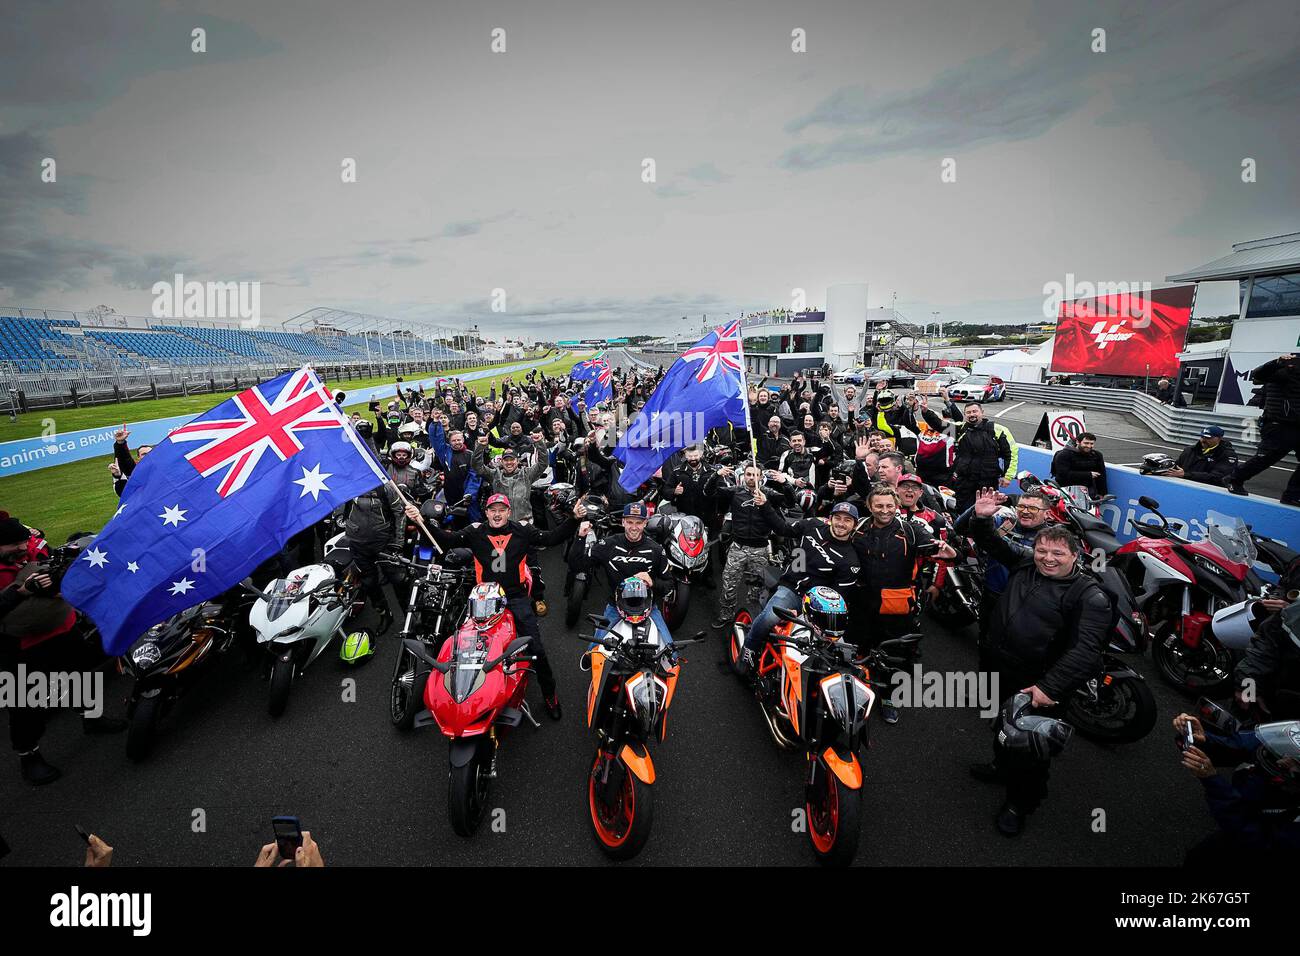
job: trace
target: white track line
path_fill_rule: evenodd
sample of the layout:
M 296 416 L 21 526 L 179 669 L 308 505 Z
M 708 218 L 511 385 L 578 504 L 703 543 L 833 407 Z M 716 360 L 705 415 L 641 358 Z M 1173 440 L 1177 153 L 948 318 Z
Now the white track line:
M 1028 403 L 1026 402 L 1021 402 L 1005 409 L 998 413 L 995 417 L 999 419 L 1009 412 Z

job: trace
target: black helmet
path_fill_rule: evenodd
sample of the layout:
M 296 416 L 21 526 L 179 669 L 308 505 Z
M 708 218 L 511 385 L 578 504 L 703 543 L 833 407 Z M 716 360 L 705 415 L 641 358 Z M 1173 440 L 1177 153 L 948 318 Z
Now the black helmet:
M 1031 715 L 1032 696 L 1027 693 L 1016 693 L 1004 703 L 997 726 L 997 739 L 999 744 L 1008 750 L 1027 751 L 1040 760 L 1046 760 L 1062 751 L 1074 732 L 1072 726 L 1058 719 Z
M 577 499 L 577 492 L 575 487 L 568 483 L 553 483 L 545 490 L 545 497 L 548 508 L 553 512 L 571 512 Z
M 628 577 L 620 583 L 615 595 L 615 605 L 622 617 L 630 623 L 640 623 L 648 618 L 653 608 L 649 587 L 642 579 L 635 577 Z
M 370 438 L 373 433 L 373 424 L 368 420 L 362 419 L 355 422 L 355 427 L 359 435 L 366 439 Z

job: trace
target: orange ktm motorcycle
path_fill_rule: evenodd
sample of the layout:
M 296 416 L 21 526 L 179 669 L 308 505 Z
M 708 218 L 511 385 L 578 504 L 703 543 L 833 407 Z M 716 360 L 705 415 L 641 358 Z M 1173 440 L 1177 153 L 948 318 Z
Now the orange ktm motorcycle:
M 611 621 L 599 615 L 587 615 L 598 631 L 593 635 L 578 635 L 591 644 L 580 665 L 591 674 L 587 700 L 587 724 L 595 734 L 597 744 L 586 787 L 594 835 L 602 850 L 613 859 L 632 859 L 644 846 L 651 832 L 655 770 L 648 746 L 650 739 L 665 739 L 667 711 L 673 699 L 681 664 L 676 652 L 685 645 L 704 642 L 703 631 L 693 639 L 675 642 L 661 632 L 649 613 L 652 604 L 647 603 L 644 614 L 629 614 L 619 607 L 617 620 Z
M 883 642 L 864 657 L 855 646 L 843 639 L 848 606 L 833 588 L 819 586 L 809 590 L 800 613 L 780 608 L 775 613 L 782 619 L 758 654 L 753 686 L 764 718 L 775 742 L 784 749 L 801 749 L 806 753 L 805 807 L 807 831 L 819 863 L 845 866 L 854 860 L 859 842 L 862 805 L 863 768 L 857 753 L 868 736 L 868 719 L 877 696 L 874 688 L 889 691 L 887 682 L 872 680 L 870 668 L 879 668 L 883 677 L 890 669 L 905 666 L 921 636 L 911 635 Z M 733 665 L 738 661 L 750 620 L 747 612 L 739 614 L 727 647 Z

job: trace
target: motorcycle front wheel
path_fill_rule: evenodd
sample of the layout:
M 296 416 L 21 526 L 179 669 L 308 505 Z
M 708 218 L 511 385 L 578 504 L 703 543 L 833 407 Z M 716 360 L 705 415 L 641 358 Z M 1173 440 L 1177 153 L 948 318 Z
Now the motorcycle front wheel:
M 475 833 L 481 822 L 486 808 L 490 783 L 491 741 L 484 737 L 470 760 L 464 766 L 451 766 L 449 775 L 448 806 L 449 817 L 454 832 L 463 837 L 470 837 Z
M 815 771 L 815 780 L 805 806 L 807 830 L 818 862 L 828 866 L 848 866 L 855 858 L 860 837 L 862 790 L 848 787 L 819 759 Z
M 689 605 L 690 597 L 690 584 L 684 580 L 676 583 L 672 592 L 673 598 L 670 603 L 666 598 L 662 603 L 661 608 L 665 622 L 670 633 L 676 633 L 684 622 Z
M 135 762 L 143 761 L 151 752 L 155 741 L 161 702 L 161 694 L 150 697 L 142 697 L 137 700 L 129 722 L 126 741 L 126 750 L 128 758 Z
M 594 834 L 603 852 L 613 859 L 626 860 L 636 856 L 647 842 L 651 829 L 653 813 L 653 785 L 644 783 L 619 760 L 608 758 L 603 750 L 597 750 L 588 779 L 588 799 Z M 608 759 L 609 780 L 602 779 Z
M 584 575 L 575 579 L 571 593 L 567 600 L 565 618 L 566 626 L 573 627 L 577 624 L 582 612 L 589 586 L 589 578 Z
M 426 683 L 429 676 L 427 672 L 422 673 L 417 658 L 403 646 L 399 652 L 398 662 L 391 686 L 390 697 L 390 721 L 397 729 L 410 730 L 416 716 L 422 708 Z
M 290 659 L 277 658 L 274 663 L 271 676 L 268 700 L 268 714 L 273 717 L 280 717 L 286 709 L 294 672 L 294 662 Z
M 1204 696 L 1213 699 L 1230 695 L 1232 689 L 1233 660 L 1230 652 L 1210 635 L 1203 633 L 1199 647 L 1190 647 L 1183 643 L 1176 623 L 1171 633 L 1152 642 L 1152 654 L 1161 678 L 1186 695 L 1195 697 Z
M 1157 707 L 1153 692 L 1143 679 L 1136 677 L 1119 677 L 1108 684 L 1099 682 L 1095 701 L 1082 692 L 1073 695 L 1067 705 L 1066 720 L 1078 729 L 1081 734 L 1095 740 L 1117 743 L 1132 743 L 1145 737 L 1154 728 L 1157 718 Z

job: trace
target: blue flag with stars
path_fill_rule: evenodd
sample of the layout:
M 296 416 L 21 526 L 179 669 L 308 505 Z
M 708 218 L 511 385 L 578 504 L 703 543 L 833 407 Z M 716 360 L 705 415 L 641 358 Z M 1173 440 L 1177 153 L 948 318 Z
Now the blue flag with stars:
M 174 431 L 142 459 L 129 478 L 118 511 L 64 577 L 61 594 L 98 626 L 106 654 L 120 655 L 148 628 L 237 584 L 282 548 L 292 535 L 318 521 L 340 505 L 388 480 L 386 473 L 311 369 L 303 368 L 244 391 Z
M 628 428 L 613 453 L 623 464 L 618 483 L 631 494 L 675 452 L 690 445 L 704 441 L 710 429 L 730 423 L 743 426 L 745 422 L 745 402 L 742 398 L 743 358 L 740 321 L 735 321 L 708 334 L 674 363 Z

